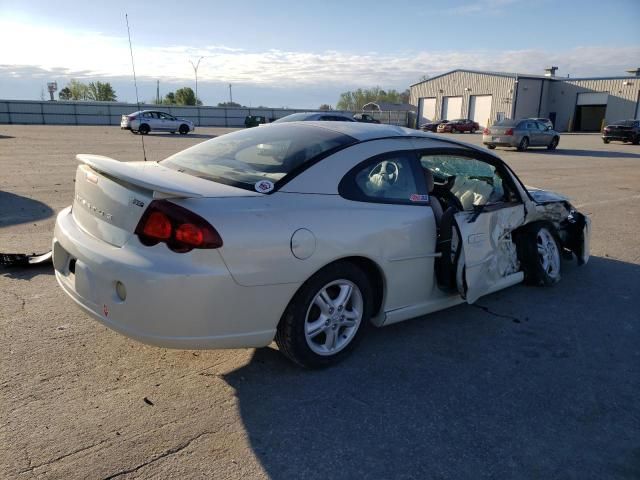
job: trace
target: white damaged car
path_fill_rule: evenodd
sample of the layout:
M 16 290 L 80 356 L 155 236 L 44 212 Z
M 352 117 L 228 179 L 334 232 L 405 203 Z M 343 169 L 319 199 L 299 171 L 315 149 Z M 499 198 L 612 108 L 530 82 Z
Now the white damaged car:
M 317 368 L 337 361 L 350 352 L 371 325 L 384 326 L 477 299 L 492 292 L 523 282 L 548 286 L 560 280 L 562 257 L 575 257 L 581 265 L 589 258 L 590 220 L 559 195 L 525 187 L 510 168 L 495 155 L 475 146 L 400 127 L 350 122 L 292 122 L 239 131 L 211 139 L 158 162 L 121 162 L 107 157 L 81 154 L 77 171 L 73 204 L 58 214 L 53 242 L 54 271 L 61 288 L 89 315 L 122 334 L 152 345 L 189 349 L 263 347 L 275 340 L 281 352 L 300 365 Z

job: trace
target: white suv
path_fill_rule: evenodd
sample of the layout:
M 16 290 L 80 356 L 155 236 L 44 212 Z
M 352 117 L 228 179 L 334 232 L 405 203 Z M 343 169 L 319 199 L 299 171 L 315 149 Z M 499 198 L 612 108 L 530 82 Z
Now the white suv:
M 152 131 L 168 131 L 172 133 L 178 132 L 183 135 L 195 130 L 194 123 L 188 120 L 177 118 L 167 113 L 158 111 L 145 110 L 132 113 L 128 115 L 123 115 L 121 121 L 121 129 L 125 129 L 129 130 L 133 133 L 147 134 Z

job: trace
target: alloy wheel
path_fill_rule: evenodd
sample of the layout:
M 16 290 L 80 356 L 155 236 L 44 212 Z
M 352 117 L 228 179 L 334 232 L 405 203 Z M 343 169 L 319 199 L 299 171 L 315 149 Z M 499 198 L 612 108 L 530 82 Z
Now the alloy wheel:
M 540 264 L 545 273 L 552 279 L 558 279 L 560 272 L 560 253 L 556 242 L 551 233 L 545 228 L 541 228 L 538 232 L 536 238 L 537 248 Z
M 306 342 L 310 349 L 318 355 L 327 356 L 333 355 L 344 349 L 354 338 L 362 321 L 364 306 L 362 293 L 356 284 L 346 279 L 339 279 L 326 284 L 314 297 L 307 311 L 304 325 Z

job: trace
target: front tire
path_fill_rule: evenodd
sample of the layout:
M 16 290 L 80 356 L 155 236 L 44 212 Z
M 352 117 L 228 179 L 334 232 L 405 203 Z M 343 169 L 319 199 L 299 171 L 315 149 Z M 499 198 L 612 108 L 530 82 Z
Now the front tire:
M 183 124 L 179 127 L 179 132 L 181 135 L 185 135 L 189 133 L 189 128 L 187 125 Z
M 640 144 L 640 135 L 637 135 L 633 138 L 632 143 L 633 145 L 637 145 Z
M 558 282 L 561 277 L 561 251 L 557 237 L 552 226 L 545 223 L 540 223 L 536 224 L 532 224 L 519 238 L 516 244 L 519 257 L 525 277 L 525 282 L 532 285 L 545 286 L 550 286 Z
M 296 364 L 306 368 L 317 368 L 324 367 L 337 363 L 350 353 L 367 329 L 372 312 L 372 300 L 373 290 L 365 274 L 355 265 L 349 262 L 340 262 L 328 266 L 318 272 L 303 284 L 289 304 L 282 317 L 278 326 L 275 340 L 281 352 Z
M 496 148 L 496 146 L 494 145 L 487 145 L 487 148 L 492 150 Z
M 559 143 L 559 139 L 558 137 L 554 137 L 551 142 L 547 147 L 548 150 L 555 150 L 557 147 Z
M 528 137 L 523 137 L 519 144 L 517 148 L 518 151 L 525 151 L 528 149 L 529 145 L 529 141 Z

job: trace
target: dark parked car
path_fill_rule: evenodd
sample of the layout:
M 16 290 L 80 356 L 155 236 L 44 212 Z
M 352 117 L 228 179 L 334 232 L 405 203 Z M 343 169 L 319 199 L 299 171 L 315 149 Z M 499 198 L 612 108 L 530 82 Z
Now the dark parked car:
M 366 123 L 371 123 L 380 124 L 381 122 L 373 117 L 372 115 L 364 113 L 359 113 L 354 115 L 353 116 L 353 117 L 356 121 Z
M 640 142 L 640 120 L 625 120 L 616 122 L 605 127 L 602 137 L 604 143 L 607 144 L 613 140 L 625 142 L 630 142 L 637 146 Z
M 296 113 L 288 115 L 277 120 L 272 123 L 279 123 L 299 121 L 333 121 L 356 122 L 354 118 L 338 113 L 316 112 L 305 112 L 301 113 Z
M 444 124 L 449 122 L 449 120 L 437 120 L 432 122 L 431 122 L 420 125 L 420 129 L 424 131 L 436 132 L 437 128 L 440 124 Z
M 469 132 L 474 133 L 480 128 L 479 124 L 469 119 L 455 119 L 443 124 L 440 124 L 437 128 L 437 132 L 440 133 L 448 132 L 455 133 L 460 133 Z
M 262 124 L 268 123 L 267 120 L 268 119 L 264 116 L 260 116 L 250 115 L 246 117 L 244 122 L 245 126 L 245 127 L 249 128 L 258 126 Z

